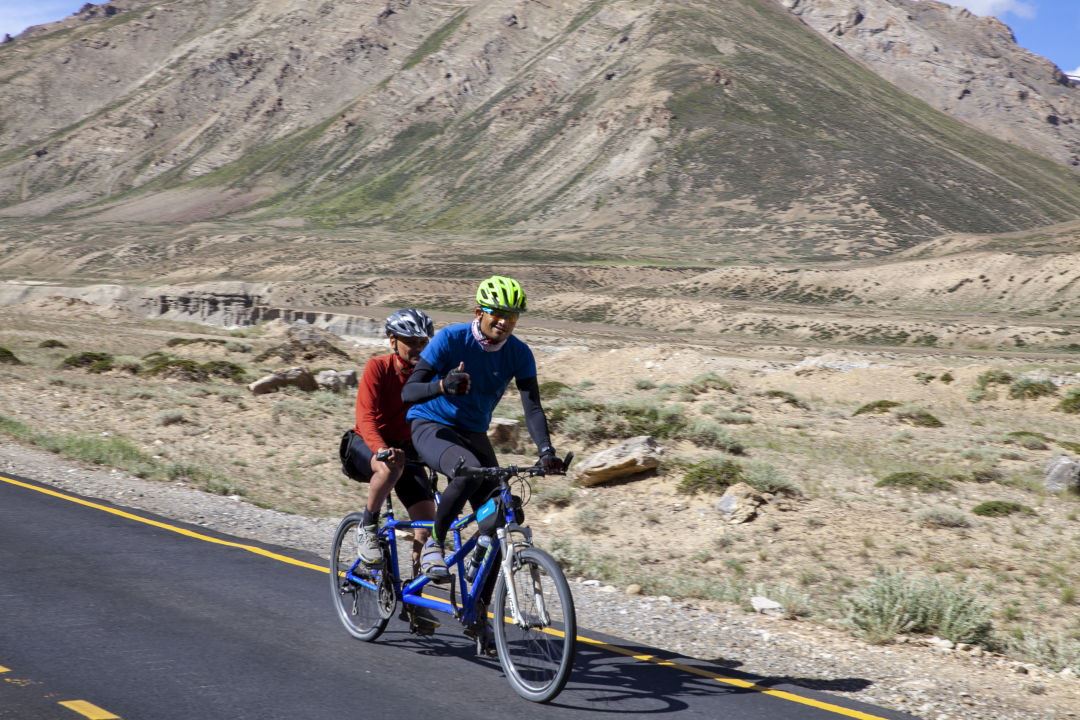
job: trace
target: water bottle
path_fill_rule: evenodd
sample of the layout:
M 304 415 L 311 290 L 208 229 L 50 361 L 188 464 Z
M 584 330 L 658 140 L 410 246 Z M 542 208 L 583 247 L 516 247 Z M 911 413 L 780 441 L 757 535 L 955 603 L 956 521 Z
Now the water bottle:
M 465 576 L 467 581 L 470 583 L 475 579 L 477 571 L 481 565 L 489 547 L 493 541 L 489 536 L 483 535 L 478 538 L 478 544 L 467 560 Z

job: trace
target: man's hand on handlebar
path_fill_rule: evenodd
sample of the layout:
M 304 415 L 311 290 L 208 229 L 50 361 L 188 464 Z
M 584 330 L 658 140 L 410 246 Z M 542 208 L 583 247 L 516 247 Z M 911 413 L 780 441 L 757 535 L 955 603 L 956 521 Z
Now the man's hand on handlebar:
M 552 448 L 547 448 L 541 454 L 538 463 L 545 473 L 549 475 L 554 474 L 558 475 L 565 474 L 567 465 L 572 455 L 568 455 L 566 460 L 560 459 Z
M 381 448 L 375 455 L 375 459 L 385 463 L 392 468 L 397 468 L 404 465 L 406 458 L 405 452 L 399 448 Z

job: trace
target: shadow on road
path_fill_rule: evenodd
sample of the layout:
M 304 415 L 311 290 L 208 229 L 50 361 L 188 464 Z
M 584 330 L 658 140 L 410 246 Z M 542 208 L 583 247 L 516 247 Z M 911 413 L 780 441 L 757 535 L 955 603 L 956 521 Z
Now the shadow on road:
M 633 713 L 644 714 L 673 712 L 690 708 L 689 698 L 750 693 L 781 687 L 797 694 L 800 688 L 821 692 L 848 692 L 862 690 L 872 685 L 872 681 L 863 678 L 759 677 L 735 670 L 742 662 L 723 658 L 707 661 L 691 659 L 645 646 L 622 644 L 618 646 L 635 655 L 651 655 L 655 661 L 642 661 L 579 642 L 574 669 L 566 689 L 551 705 L 581 711 Z M 421 638 L 403 633 L 388 632 L 379 642 L 426 655 L 458 658 L 502 672 L 497 659 L 476 656 L 469 640 L 447 631 L 430 638 Z M 757 688 L 745 688 L 715 680 L 712 676 L 754 683 Z M 660 664 L 667 661 L 708 673 L 711 677 L 703 677 L 679 668 Z

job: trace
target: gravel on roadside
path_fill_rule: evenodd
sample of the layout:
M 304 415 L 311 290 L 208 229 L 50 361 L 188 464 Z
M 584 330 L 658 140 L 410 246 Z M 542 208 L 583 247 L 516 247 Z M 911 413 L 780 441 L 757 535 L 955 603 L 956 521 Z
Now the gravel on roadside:
M 1080 681 L 989 654 L 977 654 L 918 643 L 871 647 L 838 630 L 808 623 L 749 614 L 737 608 L 710 603 L 625 594 L 624 590 L 583 578 L 571 578 L 580 628 L 608 634 L 712 664 L 719 672 L 730 668 L 762 678 L 767 686 L 782 681 L 902 711 L 929 720 L 1055 720 L 1080 717 Z M 325 558 L 338 518 L 309 518 L 256 507 L 240 498 L 213 495 L 176 484 L 141 480 L 118 471 L 80 465 L 47 452 L 0 440 L 0 473 L 8 472 L 73 492 L 264 543 L 307 551 Z

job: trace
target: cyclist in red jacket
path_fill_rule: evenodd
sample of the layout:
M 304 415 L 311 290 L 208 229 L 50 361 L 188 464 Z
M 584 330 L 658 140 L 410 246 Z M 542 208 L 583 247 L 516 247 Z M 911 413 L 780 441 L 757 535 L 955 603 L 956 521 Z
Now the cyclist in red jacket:
M 359 383 L 356 404 L 355 434 L 350 443 L 346 471 L 349 476 L 361 481 L 368 480 L 370 485 L 363 521 L 358 532 L 358 553 L 364 564 L 379 565 L 384 559 L 377 537 L 380 511 L 392 488 L 413 520 L 433 520 L 435 516 L 434 494 L 412 442 L 410 429 L 405 417 L 406 407 L 401 398 L 402 389 L 434 331 L 433 321 L 419 309 L 399 309 L 387 318 L 384 328 L 393 352 L 371 358 L 366 365 Z M 428 531 L 416 529 L 413 556 L 415 566 Z M 375 458 L 382 450 L 390 452 L 385 461 Z

